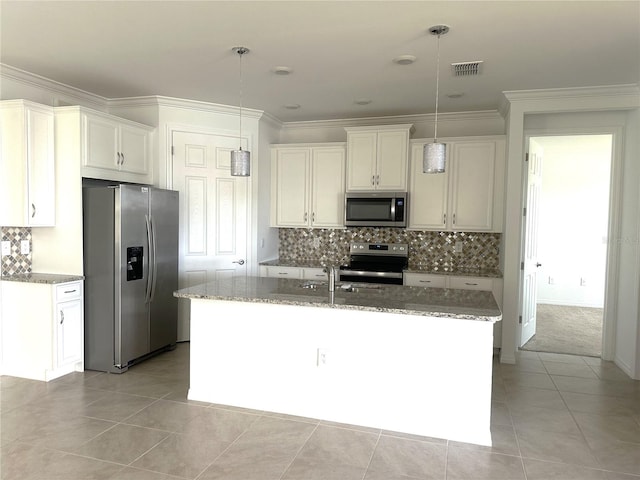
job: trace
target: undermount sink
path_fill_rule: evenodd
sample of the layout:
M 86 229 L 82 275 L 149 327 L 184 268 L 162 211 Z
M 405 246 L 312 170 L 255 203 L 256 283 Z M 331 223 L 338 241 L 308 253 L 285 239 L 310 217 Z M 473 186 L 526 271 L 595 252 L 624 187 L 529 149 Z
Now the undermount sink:
M 301 284 L 301 288 L 308 289 L 315 289 L 328 288 L 327 283 L 327 282 L 308 281 Z
M 358 292 L 372 290 L 379 290 L 381 285 L 373 284 L 344 284 L 339 286 L 339 290 L 346 292 Z

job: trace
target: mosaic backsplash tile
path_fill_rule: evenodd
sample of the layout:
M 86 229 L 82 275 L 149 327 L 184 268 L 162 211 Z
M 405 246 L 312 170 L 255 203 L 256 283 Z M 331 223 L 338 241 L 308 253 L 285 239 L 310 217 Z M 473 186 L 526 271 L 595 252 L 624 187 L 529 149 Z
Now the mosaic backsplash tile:
M 383 228 L 361 227 L 344 229 L 313 229 L 283 228 L 279 229 L 279 256 L 280 260 L 298 263 L 319 263 L 323 265 L 346 265 L 349 261 L 349 244 L 355 242 L 409 243 L 408 268 L 439 271 L 476 270 L 497 270 L 499 266 L 499 254 L 501 234 L 497 233 L 416 231 L 397 228 Z M 462 252 L 458 253 L 454 251 L 457 242 L 461 244 Z
M 31 254 L 32 248 L 32 233 L 30 227 L 0 227 L 0 231 L 1 241 L 9 241 L 11 250 L 10 254 L 2 257 L 0 274 L 4 276 L 27 273 L 31 273 L 32 265 L 32 258 Z M 21 241 L 28 240 L 30 247 L 29 249 L 30 253 L 26 255 L 21 254 Z

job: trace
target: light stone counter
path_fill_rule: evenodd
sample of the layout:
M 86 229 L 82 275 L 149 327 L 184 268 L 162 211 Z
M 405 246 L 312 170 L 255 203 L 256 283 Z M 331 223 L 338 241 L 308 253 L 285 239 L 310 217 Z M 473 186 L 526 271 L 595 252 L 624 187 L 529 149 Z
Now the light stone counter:
M 236 277 L 175 291 L 174 296 L 181 298 L 222 300 L 242 302 L 250 302 L 319 307 L 437 317 L 496 322 L 501 320 L 501 313 L 491 292 L 483 291 L 432 288 L 338 282 L 333 293 L 329 292 L 326 283 L 296 279 L 283 279 L 260 277 Z
M 84 279 L 84 276 L 80 275 L 61 274 L 41 273 L 33 272 L 26 274 L 20 274 L 4 276 L 0 277 L 0 281 L 47 284 L 58 284 L 76 281 Z

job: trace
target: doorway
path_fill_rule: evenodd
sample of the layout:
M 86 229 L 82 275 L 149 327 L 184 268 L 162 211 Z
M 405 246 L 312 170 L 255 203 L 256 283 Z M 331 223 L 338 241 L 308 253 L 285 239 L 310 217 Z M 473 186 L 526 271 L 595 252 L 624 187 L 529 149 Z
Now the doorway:
M 609 216 L 610 183 L 613 147 L 613 134 L 594 134 L 590 135 L 559 135 L 533 136 L 528 139 L 529 165 L 528 169 L 525 244 L 523 307 L 523 325 L 520 347 L 525 350 L 572 354 L 599 357 L 602 352 Z

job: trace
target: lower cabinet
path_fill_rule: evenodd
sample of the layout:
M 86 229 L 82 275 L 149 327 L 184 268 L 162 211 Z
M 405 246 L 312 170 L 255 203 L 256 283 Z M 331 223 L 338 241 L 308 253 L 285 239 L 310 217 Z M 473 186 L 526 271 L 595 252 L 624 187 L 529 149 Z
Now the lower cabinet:
M 327 280 L 327 274 L 323 268 L 292 267 L 284 266 L 266 266 L 264 265 L 260 267 L 260 277 L 285 278 L 289 278 L 311 280 Z
M 408 272 L 404 274 L 404 285 L 409 286 L 417 286 L 437 288 L 446 288 L 470 290 L 474 290 L 491 291 L 500 309 L 502 310 L 503 304 L 503 280 L 498 278 L 460 276 L 440 274 L 432 274 Z M 502 322 L 497 322 L 494 326 L 494 347 L 499 348 L 501 345 L 501 332 Z
M 37 380 L 48 381 L 72 372 L 84 370 L 84 327 L 83 282 L 79 281 L 51 285 L 47 284 L 0 281 L 2 301 L 2 374 Z

